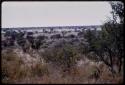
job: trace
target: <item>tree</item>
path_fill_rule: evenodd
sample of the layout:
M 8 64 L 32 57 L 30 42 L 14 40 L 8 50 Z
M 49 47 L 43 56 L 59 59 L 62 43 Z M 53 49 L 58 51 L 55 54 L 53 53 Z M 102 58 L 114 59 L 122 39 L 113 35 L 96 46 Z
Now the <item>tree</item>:
M 98 36 L 96 36 L 92 33 L 94 32 L 88 31 L 86 35 L 85 34 L 85 39 L 86 37 L 88 44 L 89 42 L 89 52 L 93 51 L 94 52 L 95 52 L 98 57 L 99 55 L 100 60 L 102 60 L 106 65 L 110 67 L 113 74 L 117 72 L 121 72 L 121 70 L 122 60 L 124 55 L 123 36 L 123 32 L 124 16 L 123 18 L 124 14 L 124 9 L 123 5 L 124 6 L 122 2 L 111 2 L 112 12 L 113 19 L 111 19 L 105 23 L 104 24 L 102 27 L 102 31 L 100 32 Z M 114 70 L 114 66 L 115 64 L 118 68 L 118 71 Z M 119 22 L 117 21 L 120 20 Z
M 112 13 L 111 11 L 113 18 L 114 19 L 110 20 L 102 26 L 103 32 L 103 34 L 108 35 L 104 38 L 103 39 L 108 41 L 107 44 L 107 46 L 105 46 L 106 51 L 108 52 L 110 57 L 109 56 L 111 64 L 112 67 L 114 63 L 113 58 L 116 58 L 116 61 L 119 69 L 118 70 L 120 73 L 121 71 L 122 59 L 124 55 L 124 46 L 123 42 L 124 44 L 123 40 L 124 42 L 123 38 L 124 39 L 123 35 L 123 31 L 124 17 L 124 4 L 121 2 L 112 2 L 110 3 L 112 8 Z M 113 67 L 112 68 L 113 70 Z
M 119 71 L 120 73 L 121 69 L 122 59 L 124 55 L 124 43 L 123 45 L 124 41 L 123 43 L 124 39 L 123 35 L 124 33 L 123 34 L 124 28 L 123 26 L 124 22 L 124 3 L 119 1 L 117 2 L 112 2 L 110 3 L 112 8 L 112 10 L 113 20 L 111 21 L 110 22 L 109 26 L 112 26 L 110 33 L 109 31 L 110 35 L 111 37 L 112 35 L 113 40 L 113 44 L 111 44 L 115 46 L 113 46 L 114 48 L 113 53 L 114 51 L 114 53 L 117 57 L 118 63 Z M 119 19 L 119 23 L 118 21 Z

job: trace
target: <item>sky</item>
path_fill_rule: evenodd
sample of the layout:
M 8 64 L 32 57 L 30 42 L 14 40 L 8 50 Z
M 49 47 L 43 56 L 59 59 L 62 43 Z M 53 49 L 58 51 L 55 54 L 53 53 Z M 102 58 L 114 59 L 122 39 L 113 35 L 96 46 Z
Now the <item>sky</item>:
M 40 2 L 14 2 L 10 1 L 12 2 L 3 2 L 2 5 L 2 28 L 15 27 L 40 27 L 57 26 L 76 26 L 81 25 L 102 25 L 107 18 L 107 17 L 111 17 L 110 11 L 111 13 L 111 7 L 109 3 L 110 2 L 96 2 L 98 1 L 90 2 L 85 1 L 79 2 L 70 2 L 66 1 L 58 2 L 60 1 L 54 2 L 56 1 L 50 2 L 51 1 L 45 2 L 46 1 Z

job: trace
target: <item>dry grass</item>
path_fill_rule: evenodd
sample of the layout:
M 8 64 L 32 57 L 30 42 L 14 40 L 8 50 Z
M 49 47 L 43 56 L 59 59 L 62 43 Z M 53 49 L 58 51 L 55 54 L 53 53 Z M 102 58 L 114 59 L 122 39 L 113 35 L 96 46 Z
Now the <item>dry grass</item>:
M 89 62 L 80 66 L 75 65 L 64 72 L 62 68 L 57 65 L 56 65 L 53 63 L 44 64 L 40 62 L 34 63 L 29 67 L 21 58 L 22 57 L 18 57 L 18 55 L 11 50 L 10 50 L 2 52 L 2 83 L 19 83 L 40 84 L 86 84 L 101 83 L 101 84 L 105 83 L 118 84 L 123 82 L 123 75 L 116 75 L 115 78 L 113 78 L 111 72 L 110 72 L 105 64 L 101 64 L 97 66 L 96 65 L 96 64 L 93 65 Z M 97 67 L 100 70 L 101 74 L 99 75 L 99 79 L 96 80 L 94 77 L 92 78 L 89 77 L 95 73 L 93 72 L 97 72 Z
M 24 80 L 28 78 L 34 77 L 38 76 L 37 77 L 45 75 L 43 74 L 48 74 L 48 71 L 46 66 L 39 62 L 35 65 L 33 65 L 30 67 L 24 63 L 22 59 L 20 57 L 19 58 L 17 54 L 10 50 L 7 51 L 9 52 L 2 53 L 2 83 L 15 83 L 21 80 Z

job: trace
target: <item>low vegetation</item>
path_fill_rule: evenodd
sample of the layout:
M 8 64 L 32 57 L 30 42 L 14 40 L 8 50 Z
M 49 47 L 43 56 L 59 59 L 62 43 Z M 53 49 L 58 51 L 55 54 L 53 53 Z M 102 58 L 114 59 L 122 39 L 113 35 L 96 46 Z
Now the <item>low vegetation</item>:
M 46 75 L 50 74 L 48 72 L 48 70 L 45 64 L 43 64 L 40 62 L 37 63 L 30 66 L 29 66 L 26 64 L 24 62 L 21 57 L 18 57 L 20 56 L 13 51 L 14 50 L 8 49 L 7 52 L 2 53 L 2 82 L 5 83 L 14 83 L 18 82 L 22 79 L 32 78 L 33 77 L 37 77 L 45 75 Z

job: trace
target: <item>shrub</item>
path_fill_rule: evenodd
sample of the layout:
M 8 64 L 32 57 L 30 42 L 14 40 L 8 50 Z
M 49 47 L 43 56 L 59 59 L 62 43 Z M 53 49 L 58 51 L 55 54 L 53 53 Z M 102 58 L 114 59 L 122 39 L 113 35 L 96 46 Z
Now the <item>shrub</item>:
M 33 32 L 27 32 L 27 35 L 33 35 Z
M 80 37 L 83 37 L 84 35 L 84 33 L 83 32 L 79 32 L 77 35 Z
M 58 39 L 63 37 L 59 34 L 54 34 L 56 35 L 52 35 L 51 38 L 52 39 Z
M 76 36 L 72 34 L 71 34 L 66 37 L 68 38 L 75 38 Z
M 65 44 L 61 47 L 55 47 L 49 48 L 44 51 L 46 52 L 42 54 L 45 60 L 50 61 L 51 61 L 60 65 L 64 67 L 65 68 L 69 68 L 73 66 L 76 62 L 79 56 L 77 56 L 77 52 L 75 48 L 73 47 L 71 47 L 73 46 L 69 44 Z
M 48 38 L 47 36 L 39 36 L 36 38 L 40 41 L 41 41 Z

